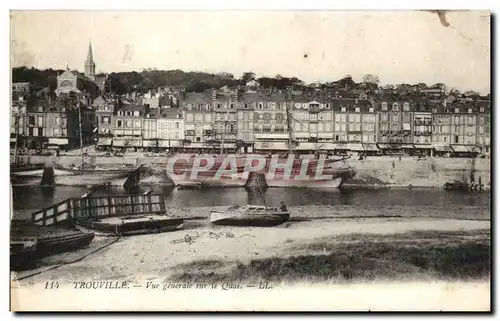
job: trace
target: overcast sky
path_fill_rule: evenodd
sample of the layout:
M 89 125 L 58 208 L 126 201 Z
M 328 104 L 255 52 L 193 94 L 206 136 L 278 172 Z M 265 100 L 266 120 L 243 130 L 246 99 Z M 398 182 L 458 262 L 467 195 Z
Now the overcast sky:
M 441 82 L 461 90 L 470 89 L 486 93 L 490 92 L 490 21 L 488 12 L 468 11 L 446 13 L 449 27 L 442 26 L 437 14 L 420 11 L 187 11 L 134 12 L 103 11 L 26 11 L 11 13 L 12 66 L 33 66 L 39 68 L 70 68 L 82 71 L 89 40 L 92 41 L 97 72 L 128 71 L 149 68 L 232 73 L 237 77 L 244 71 L 253 71 L 259 76 L 274 76 L 278 74 L 297 77 L 307 82 L 335 80 L 349 73 L 358 82 L 365 73 L 379 74 L 382 84 L 395 83 Z

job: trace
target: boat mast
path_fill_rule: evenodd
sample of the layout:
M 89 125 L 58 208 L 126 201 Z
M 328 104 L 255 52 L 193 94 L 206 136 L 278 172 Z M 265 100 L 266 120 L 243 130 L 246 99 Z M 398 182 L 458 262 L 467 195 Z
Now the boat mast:
M 226 115 L 227 119 L 225 120 L 224 121 L 224 127 L 222 136 L 221 147 L 221 157 L 223 157 L 224 151 L 224 144 L 226 132 L 226 128 L 229 121 L 229 109 L 231 105 L 231 98 L 230 96 L 229 103 L 227 108 Z
M 287 115 L 286 119 L 288 135 L 288 151 L 290 156 L 293 152 L 292 148 L 293 136 L 292 128 L 291 123 L 291 118 L 290 109 L 291 107 L 288 101 L 285 103 L 286 117 Z
M 14 161 L 14 165 L 17 166 L 18 162 L 18 146 L 19 128 L 19 121 L 20 117 L 18 113 L 16 113 L 15 116 L 15 137 L 16 141 L 15 142 Z
M 78 110 L 79 122 L 79 130 L 80 142 L 81 160 L 82 163 L 81 168 L 83 171 L 84 163 L 83 146 L 82 127 L 81 107 L 81 103 L 79 97 L 78 99 L 77 106 Z

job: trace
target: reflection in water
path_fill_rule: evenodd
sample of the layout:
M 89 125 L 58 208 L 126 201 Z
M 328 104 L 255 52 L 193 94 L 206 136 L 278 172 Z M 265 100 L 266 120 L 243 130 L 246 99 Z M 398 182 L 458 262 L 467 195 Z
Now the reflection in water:
M 353 190 L 334 190 L 330 191 L 310 189 L 288 188 L 268 188 L 262 193 L 241 188 L 220 188 L 184 189 L 156 185 L 139 189 L 134 193 L 143 193 L 148 190 L 165 195 L 166 206 L 177 207 L 220 206 L 240 204 L 264 204 L 264 198 L 267 205 L 276 206 L 283 200 L 288 206 L 307 205 L 350 205 L 364 207 L 401 206 L 433 206 L 446 207 L 458 205 L 467 206 L 490 206 L 490 193 L 485 192 L 479 193 L 448 192 L 436 190 L 420 189 L 409 190 L 405 189 Z M 37 186 L 14 186 L 13 191 L 14 210 L 29 209 L 39 209 L 72 197 L 79 197 L 88 191 L 85 187 L 66 187 L 44 188 Z M 121 188 L 111 188 L 111 195 L 123 195 L 128 194 Z M 105 195 L 106 191 L 97 191 L 94 195 Z

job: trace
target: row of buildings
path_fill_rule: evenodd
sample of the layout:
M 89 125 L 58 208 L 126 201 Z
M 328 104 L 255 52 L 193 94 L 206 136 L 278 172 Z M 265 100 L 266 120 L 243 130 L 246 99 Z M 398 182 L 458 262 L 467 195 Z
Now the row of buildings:
M 186 93 L 182 95 L 179 108 L 152 107 L 126 98 L 112 95 L 101 95 L 91 103 L 85 96 L 81 98 L 64 98 L 60 96 L 52 100 L 39 99 L 32 103 L 23 114 L 14 112 L 11 129 L 13 143 L 22 136 L 26 139 L 28 148 L 50 148 L 61 149 L 75 147 L 80 143 L 80 131 L 84 143 L 94 143 L 102 150 L 127 149 L 151 149 L 218 150 L 222 146 L 226 149 L 242 152 L 288 150 L 289 136 L 293 141 L 293 149 L 305 152 L 320 150 L 330 151 L 391 152 L 402 150 L 409 152 L 470 152 L 475 151 L 488 154 L 490 146 L 490 108 L 489 101 L 450 103 L 435 101 L 378 101 L 331 97 L 320 93 L 310 97 L 305 95 L 297 96 L 280 92 L 226 92 L 213 90 L 200 93 Z M 19 101 L 14 101 L 13 110 L 20 111 Z
M 338 90 L 267 90 L 260 88 L 258 84 L 232 89 L 226 87 L 199 92 L 150 93 L 139 98 L 132 95 L 122 96 L 106 93 L 106 77 L 96 77 L 91 45 L 89 45 L 84 74 L 68 70 L 57 77 L 57 90 L 42 97 L 33 97 L 28 83 L 14 83 L 12 89 L 11 144 L 17 147 L 32 149 L 68 149 L 84 144 L 96 144 L 100 150 L 133 149 L 173 150 L 180 149 L 193 151 L 227 149 L 242 152 L 265 151 L 286 151 L 292 138 L 293 149 L 305 152 L 318 151 L 354 151 L 368 153 L 387 153 L 404 151 L 410 153 L 457 153 L 480 152 L 488 155 L 490 147 L 490 99 L 442 99 L 442 88 L 430 88 L 435 91 L 419 96 L 404 95 L 399 97 L 378 95 L 376 99 L 370 98 L 362 87 L 354 97 Z M 340 84 L 345 92 L 349 86 Z

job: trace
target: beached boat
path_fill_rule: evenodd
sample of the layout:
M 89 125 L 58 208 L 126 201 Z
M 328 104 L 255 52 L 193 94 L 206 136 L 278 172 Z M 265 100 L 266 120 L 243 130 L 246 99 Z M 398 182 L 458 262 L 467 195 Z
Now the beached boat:
M 243 226 L 275 226 L 283 223 L 289 219 L 290 215 L 289 211 L 283 211 L 276 207 L 253 205 L 236 205 L 230 207 L 226 210 L 221 211 L 213 210 L 210 213 L 209 219 L 212 224 L 220 225 Z
M 21 221 L 13 221 L 11 227 L 11 236 L 10 240 L 11 252 L 11 267 L 15 269 L 27 267 L 37 259 L 55 254 L 67 252 L 88 246 L 94 238 L 94 233 L 85 233 L 75 229 L 59 226 L 41 226 L 35 225 L 29 222 Z
M 165 215 L 151 214 L 146 214 L 142 215 L 134 215 L 85 219 L 77 219 L 77 225 L 90 229 L 105 233 L 106 234 L 126 236 L 142 234 L 159 233 L 176 230 L 182 227 L 184 220 L 180 218 L 172 218 Z
M 91 243 L 95 236 L 95 234 L 90 232 L 73 231 L 69 231 L 61 235 L 45 237 L 38 238 L 36 254 L 40 257 L 67 252 L 85 247 Z
M 10 266 L 15 269 L 24 266 L 33 259 L 34 259 L 36 255 L 37 241 L 37 237 L 12 237 L 10 241 Z

